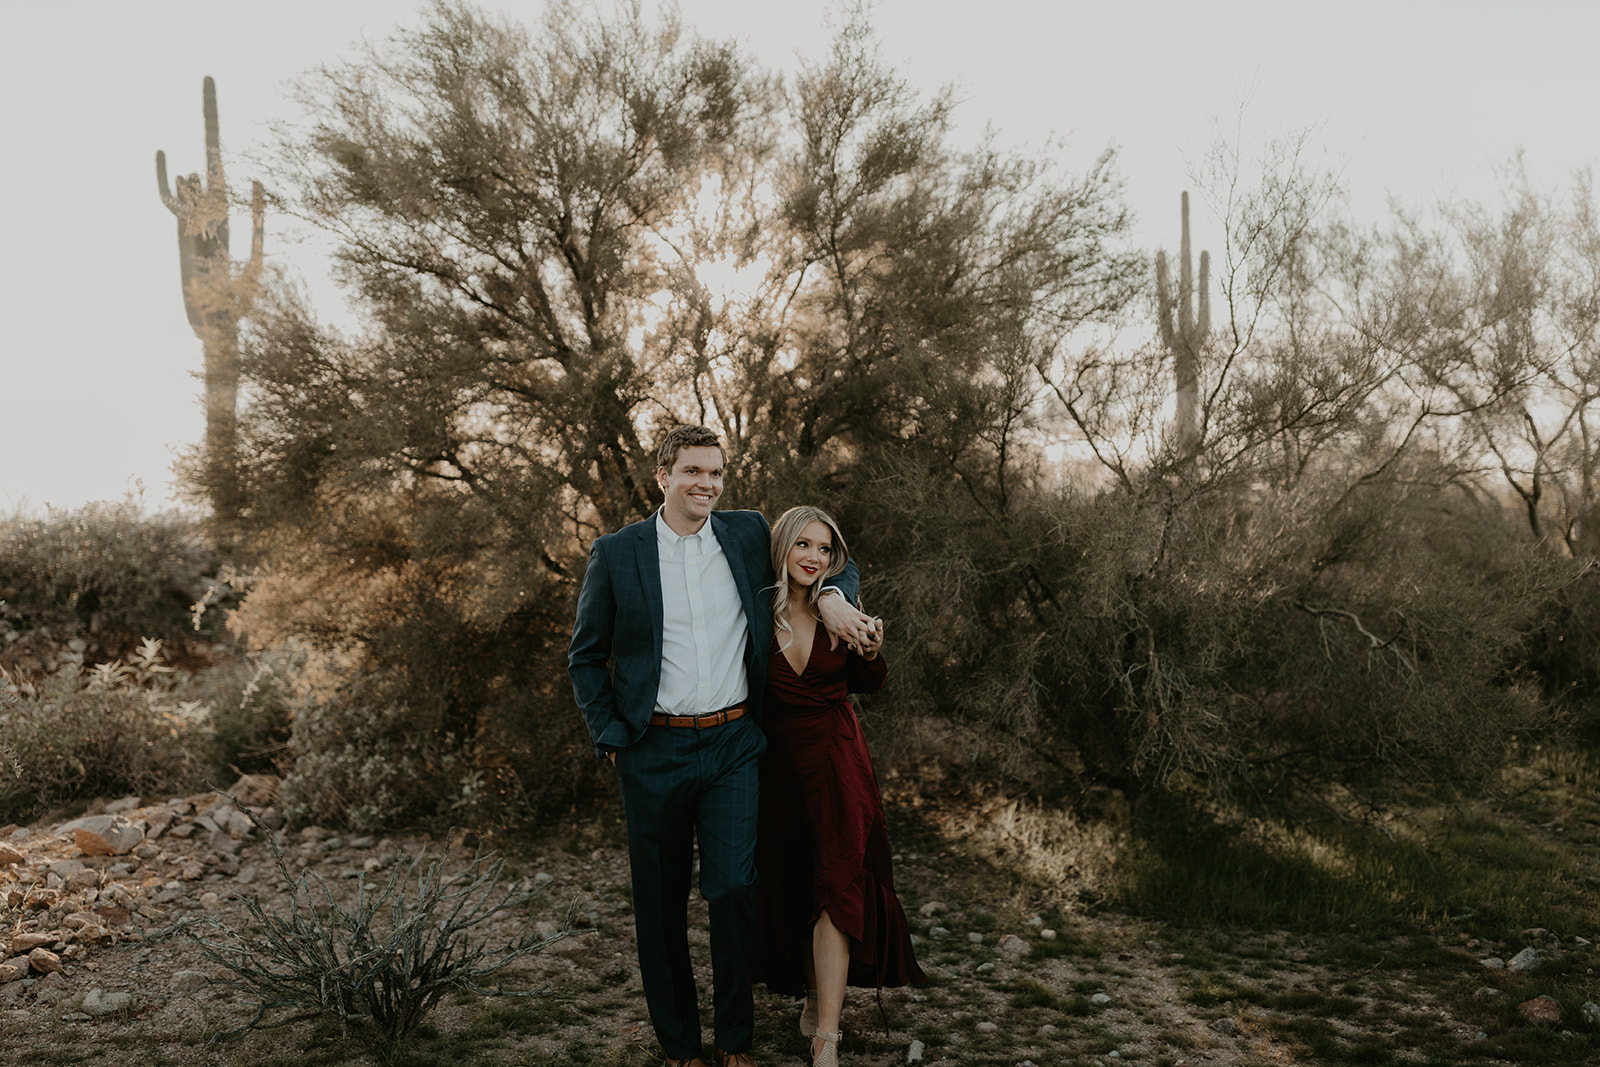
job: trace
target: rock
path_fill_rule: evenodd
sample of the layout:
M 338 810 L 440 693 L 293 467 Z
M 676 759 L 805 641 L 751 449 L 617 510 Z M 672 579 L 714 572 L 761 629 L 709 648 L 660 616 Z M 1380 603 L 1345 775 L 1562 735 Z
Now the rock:
M 270 830 L 277 831 L 282 829 L 286 823 L 284 816 L 274 807 L 268 807 L 261 812 L 259 816 L 261 820 Z
M 939 901 L 929 901 L 921 906 L 918 910 L 919 915 L 926 917 L 931 917 L 945 913 L 948 909 L 947 905 Z
M 219 827 L 231 836 L 238 839 L 248 838 L 254 834 L 255 825 L 248 815 L 236 809 L 231 809 L 215 817 Z
M 1474 998 L 1480 1000 L 1495 1000 L 1502 999 L 1506 996 L 1505 992 L 1497 988 L 1485 986 L 1477 989 L 1474 993 Z
M 1048 941 L 1055 940 L 1057 936 L 1057 931 L 1047 928 L 1040 931 L 1040 938 Z
M 0 985 L 5 985 L 23 976 L 23 971 L 16 966 L 9 964 L 0 964 Z
M 98 887 L 100 879 L 99 872 L 91 869 L 86 869 L 76 873 L 67 881 L 67 885 L 90 889 Z
M 547 920 L 542 920 L 535 923 L 535 932 L 540 939 L 548 939 L 555 936 L 560 931 L 560 927 L 554 922 Z
M 185 822 L 174 826 L 168 831 L 168 836 L 180 839 L 186 839 L 194 834 L 197 828 L 195 824 L 191 822 Z
M 536 872 L 533 878 L 533 882 L 535 889 L 541 889 L 554 881 L 554 877 L 545 872 Z
M 1052 1024 L 1047 1023 L 1040 1026 L 1037 1032 L 1040 1037 L 1051 1037 L 1055 1035 L 1059 1032 L 1058 1027 Z
M 320 826 L 314 824 L 304 827 L 299 831 L 298 836 L 301 841 L 307 843 L 314 843 L 330 836 L 330 832 Z
M 928 934 L 931 938 L 941 938 L 949 936 L 950 932 L 948 929 L 941 926 L 934 926 L 929 929 Z
M 64 881 L 88 869 L 81 861 L 74 859 L 64 859 L 50 864 L 47 869 L 49 873 L 56 875 Z
M 967 936 L 968 942 L 974 944 L 982 944 L 984 939 L 982 934 L 978 932 L 970 932 Z
M 1554 947 L 1560 945 L 1560 938 L 1548 929 L 1540 927 L 1536 927 L 1523 930 L 1521 935 L 1524 941 Z
M 1539 966 L 1541 959 L 1537 950 L 1530 947 L 1522 950 L 1513 957 L 1506 965 L 1509 970 L 1523 972 L 1531 972 Z
M 1234 1019 L 1227 1017 L 1222 1017 L 1212 1022 L 1208 1027 L 1213 1031 L 1224 1036 L 1232 1036 L 1238 1032 L 1238 1025 Z
M 105 805 L 104 811 L 108 814 L 116 814 L 140 808 L 140 796 L 128 796 L 110 802 Z
M 97 986 L 84 995 L 81 1010 L 91 1016 L 99 1016 L 116 1013 L 128 1007 L 132 1000 L 131 994 L 120 991 L 107 993 Z
M 145 830 L 147 838 L 154 838 L 165 832 L 172 824 L 176 816 L 173 812 L 166 810 L 159 810 L 144 817 Z
M 24 863 L 27 857 L 20 851 L 8 844 L 0 844 L 0 867 L 4 867 Z
M 353 849 L 364 850 L 373 848 L 377 843 L 376 837 L 368 835 L 351 837 L 347 846 Z M 603 854 L 603 850 L 596 850 L 597 853 Z
M 131 914 L 128 908 L 118 904 L 102 905 L 95 909 L 94 913 L 102 923 L 108 926 L 123 926 L 131 920 Z
M 975 1028 L 978 1033 L 983 1034 L 991 1034 L 997 1032 L 999 1026 L 993 1022 L 985 1021 L 977 1024 Z
M 28 960 L 30 968 L 43 974 L 54 973 L 60 973 L 63 969 L 59 956 L 42 946 L 31 950 L 28 954 Z
M 264 808 L 272 804 L 276 798 L 281 781 L 277 776 L 265 774 L 248 774 L 240 777 L 227 791 L 240 806 Z
M 13 955 L 25 955 L 35 948 L 51 945 L 57 940 L 52 934 L 34 932 L 17 934 L 11 941 L 10 950 Z
M 925 1046 L 923 1042 L 919 1040 L 912 1040 L 907 1048 L 906 1059 L 906 1064 L 910 1064 L 922 1062 Z
M 1541 996 L 1518 1004 L 1518 1010 L 1523 1016 L 1531 1021 L 1540 1022 L 1556 1023 L 1561 1021 L 1562 1015 L 1559 1005 L 1554 999 L 1547 996 Z
M 1022 938 L 1013 934 L 1006 934 L 999 939 L 998 948 L 1004 955 L 1015 958 L 1027 956 L 1031 953 L 1031 946 Z
M 1096 993 L 1090 997 L 1090 1003 L 1095 1006 L 1106 1006 L 1112 1002 L 1112 997 L 1102 992 Z
M 975 969 L 976 973 L 984 974 L 985 973 L 993 972 L 996 968 L 995 964 L 992 961 L 981 964 Z
M 244 885 L 249 885 L 253 883 L 256 877 L 257 871 L 255 865 L 243 865 L 234 876 L 234 880 L 237 884 Z
M 215 909 L 220 903 L 220 897 L 215 891 L 208 891 L 201 894 L 198 899 L 201 906 L 209 910 Z
M 1600 1005 L 1592 1001 L 1588 1001 L 1583 1004 L 1581 1010 L 1584 1021 L 1591 1025 L 1595 1025 L 1600 1024 Z
M 73 829 L 74 840 L 80 851 L 86 855 L 123 855 L 138 847 L 144 840 L 143 830 L 131 823 L 113 816 L 99 816 L 77 821 L 82 824 Z
M 1488 969 L 1494 970 L 1505 969 L 1505 961 L 1497 957 L 1489 957 L 1478 961 L 1480 965 Z
M 98 917 L 90 912 L 75 912 L 66 915 L 62 921 L 64 926 L 70 929 L 79 929 L 92 925 L 98 925 Z
M 195 861 L 191 861 L 184 864 L 179 870 L 179 878 L 184 881 L 196 881 L 203 877 L 205 873 L 204 865 Z

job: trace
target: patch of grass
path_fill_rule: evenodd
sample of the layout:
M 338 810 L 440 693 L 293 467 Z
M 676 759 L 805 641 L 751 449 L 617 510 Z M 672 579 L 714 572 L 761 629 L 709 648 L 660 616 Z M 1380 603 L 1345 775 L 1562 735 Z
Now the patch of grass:
M 1039 982 L 1031 979 L 1022 979 L 1008 984 L 1003 988 L 1012 993 L 1009 1003 L 1012 1008 L 1022 1009 L 1031 1008 L 1046 1008 L 1054 1006 L 1057 1001 L 1056 995 Z

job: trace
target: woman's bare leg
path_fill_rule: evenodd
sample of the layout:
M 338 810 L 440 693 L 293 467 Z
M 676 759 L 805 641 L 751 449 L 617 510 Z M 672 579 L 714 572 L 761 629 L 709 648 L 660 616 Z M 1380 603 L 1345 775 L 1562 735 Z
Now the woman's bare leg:
M 818 991 L 818 1031 L 838 1032 L 848 975 L 849 957 L 849 938 L 834 926 L 827 912 L 823 911 L 814 925 L 812 943 L 816 987 Z M 813 1055 L 817 1047 L 817 1039 L 813 1040 Z

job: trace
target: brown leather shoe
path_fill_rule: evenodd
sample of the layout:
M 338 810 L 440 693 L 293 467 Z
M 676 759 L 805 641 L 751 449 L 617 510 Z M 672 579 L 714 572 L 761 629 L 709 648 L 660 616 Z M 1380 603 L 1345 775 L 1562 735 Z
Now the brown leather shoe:
M 663 1063 L 663 1067 L 708 1067 L 700 1056 L 694 1056 L 686 1059 L 679 1059 L 675 1060 L 670 1057 L 666 1057 Z
M 717 1067 L 756 1067 L 755 1063 L 746 1052 L 728 1052 L 717 1046 L 715 1053 Z

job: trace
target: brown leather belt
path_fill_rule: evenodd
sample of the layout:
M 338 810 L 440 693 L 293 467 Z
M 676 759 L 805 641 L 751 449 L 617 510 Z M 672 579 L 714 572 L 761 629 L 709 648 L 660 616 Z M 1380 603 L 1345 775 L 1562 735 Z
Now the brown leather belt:
M 684 727 L 699 729 L 717 726 L 741 718 L 747 712 L 747 703 L 743 702 L 716 712 L 702 715 L 677 715 L 653 714 L 649 721 L 652 726 Z

